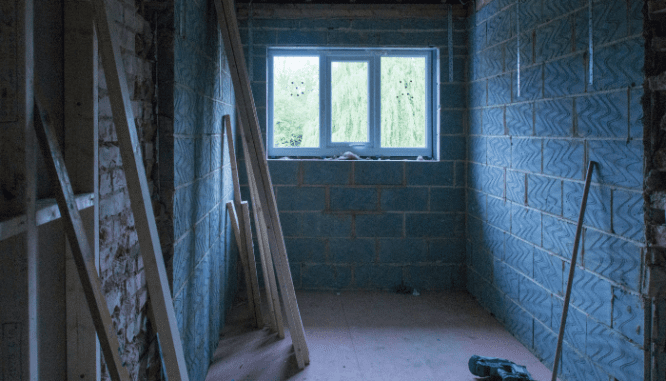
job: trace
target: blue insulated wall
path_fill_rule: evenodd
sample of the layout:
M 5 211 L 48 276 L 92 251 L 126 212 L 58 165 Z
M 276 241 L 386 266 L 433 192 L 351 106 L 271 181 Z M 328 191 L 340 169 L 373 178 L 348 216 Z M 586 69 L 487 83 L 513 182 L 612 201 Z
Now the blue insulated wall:
M 395 47 L 438 47 L 441 64 L 440 83 L 442 91 L 439 138 L 441 146 L 440 161 L 385 161 L 270 160 L 269 164 L 295 286 L 300 289 L 394 289 L 403 283 L 419 290 L 465 289 L 464 245 L 465 219 L 465 154 L 464 115 L 466 94 L 465 73 L 466 41 L 466 24 L 463 19 L 453 18 L 453 80 L 449 82 L 448 22 L 446 18 L 410 18 L 410 8 L 406 7 L 400 18 L 367 18 L 341 17 L 286 19 L 255 18 L 250 22 L 242 18 L 239 24 L 252 81 L 252 89 L 265 142 L 266 98 L 266 48 L 278 46 Z M 241 178 L 243 198 L 248 200 L 247 179 Z
M 166 20 L 158 37 L 159 86 L 160 150 L 160 184 L 165 194 L 171 194 L 168 212 L 171 216 L 160 230 L 171 239 L 172 258 L 167 265 L 170 271 L 176 316 L 183 344 L 190 380 L 204 380 L 224 323 L 225 313 L 230 307 L 236 288 L 236 247 L 233 241 L 225 203 L 233 197 L 229 155 L 221 122 L 223 115 L 230 114 L 235 121 L 234 102 L 229 69 L 215 14 L 213 2 L 201 0 L 188 1 L 178 0 L 173 4 L 173 19 Z
M 470 67 L 467 216 L 468 289 L 526 346 L 552 367 L 577 218 L 582 195 L 585 166 L 588 159 L 597 162 L 588 201 L 563 350 L 561 377 L 567 380 L 643 380 L 647 375 L 644 359 L 650 325 L 643 322 L 651 313 L 645 309 L 641 289 L 644 250 L 642 86 L 644 75 L 643 1 L 607 0 L 602 1 L 572 0 L 493 0 L 470 17 Z

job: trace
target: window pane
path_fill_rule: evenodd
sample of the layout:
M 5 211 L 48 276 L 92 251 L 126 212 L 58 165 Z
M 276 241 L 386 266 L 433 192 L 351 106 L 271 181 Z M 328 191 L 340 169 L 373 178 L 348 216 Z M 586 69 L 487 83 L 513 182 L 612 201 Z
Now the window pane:
M 368 62 L 332 62 L 331 84 L 332 92 L 331 126 L 333 142 L 368 142 Z
M 275 147 L 319 147 L 319 56 L 279 57 L 275 56 L 273 66 L 273 138 Z
M 381 57 L 381 147 L 426 147 L 426 62 L 425 57 Z

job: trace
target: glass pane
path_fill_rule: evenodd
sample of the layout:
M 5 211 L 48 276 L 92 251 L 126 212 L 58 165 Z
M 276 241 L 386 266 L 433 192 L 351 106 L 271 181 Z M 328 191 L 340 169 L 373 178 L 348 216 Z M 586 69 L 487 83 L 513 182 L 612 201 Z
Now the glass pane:
M 331 84 L 332 90 L 331 128 L 333 142 L 368 142 L 368 62 L 332 62 Z
M 289 57 L 274 57 L 273 68 L 273 131 L 274 147 L 319 147 L 319 56 L 291 56 Z
M 425 57 L 381 57 L 381 147 L 426 147 L 426 62 Z

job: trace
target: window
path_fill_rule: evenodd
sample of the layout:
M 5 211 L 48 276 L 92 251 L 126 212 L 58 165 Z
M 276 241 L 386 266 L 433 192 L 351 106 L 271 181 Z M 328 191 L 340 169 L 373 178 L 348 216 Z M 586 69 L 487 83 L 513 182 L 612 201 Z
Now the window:
M 437 99 L 433 71 L 436 55 L 434 49 L 310 49 L 270 48 L 268 52 L 268 129 L 267 134 L 268 156 L 332 156 L 351 151 L 361 156 L 407 157 L 420 155 L 426 157 L 433 157 L 433 131 L 436 124 L 434 99 Z

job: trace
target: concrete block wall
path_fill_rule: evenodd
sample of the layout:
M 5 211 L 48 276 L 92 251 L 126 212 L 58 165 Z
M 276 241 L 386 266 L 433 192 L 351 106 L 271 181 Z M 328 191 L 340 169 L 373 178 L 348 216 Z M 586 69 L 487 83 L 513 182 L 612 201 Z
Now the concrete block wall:
M 565 380 L 641 380 L 649 376 L 650 368 L 644 361 L 650 333 L 650 309 L 644 304 L 643 277 L 645 246 L 643 203 L 643 66 L 645 54 L 643 31 L 643 2 L 619 0 L 592 1 L 572 0 L 493 0 L 470 16 L 470 66 L 467 216 L 468 289 L 526 346 L 552 367 L 587 160 L 596 160 L 575 276 L 560 373 Z M 589 79 L 589 12 L 592 16 L 592 83 Z
M 295 287 L 301 289 L 327 290 L 334 289 L 394 289 L 402 283 L 420 289 L 465 289 L 464 255 L 465 148 L 464 142 L 466 86 L 465 82 L 466 26 L 463 20 L 456 17 L 453 24 L 453 81 L 449 82 L 448 23 L 446 18 L 409 17 L 418 7 L 404 7 L 401 17 L 373 18 L 346 15 L 308 18 L 305 6 L 301 18 L 242 18 L 239 23 L 249 69 L 257 112 L 265 141 L 266 111 L 266 47 L 305 46 L 357 47 L 439 47 L 441 102 L 439 139 L 441 143 L 440 161 L 343 161 L 321 160 L 270 160 L 269 164 Z M 243 199 L 248 199 L 247 178 L 242 176 Z M 241 164 L 241 175 L 246 170 Z
M 233 197 L 230 162 L 222 122 L 222 116 L 229 113 L 235 121 L 234 102 L 228 63 L 224 51 L 213 2 L 177 0 L 168 7 L 171 12 L 162 18 L 158 33 L 159 93 L 158 97 L 160 128 L 159 178 L 165 217 L 160 230 L 170 256 L 167 261 L 167 268 L 170 275 L 175 312 L 182 341 L 190 380 L 204 380 L 222 328 L 236 290 L 236 264 L 237 252 L 233 241 L 225 203 Z

